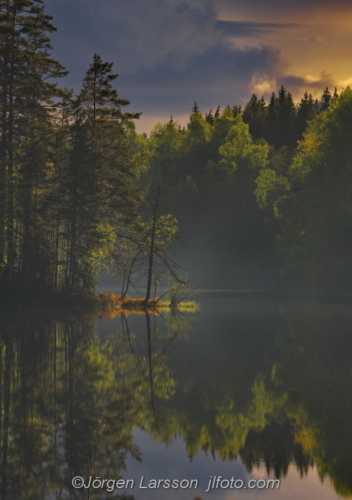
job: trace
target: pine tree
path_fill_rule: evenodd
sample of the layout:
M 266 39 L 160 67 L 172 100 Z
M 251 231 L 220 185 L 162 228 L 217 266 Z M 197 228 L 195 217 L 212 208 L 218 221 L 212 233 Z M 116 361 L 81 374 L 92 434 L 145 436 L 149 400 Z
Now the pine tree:
M 84 111 L 85 117 L 92 127 L 93 135 L 95 131 L 95 126 L 98 121 L 111 121 L 133 119 L 138 119 L 141 113 L 123 113 L 122 108 L 130 104 L 129 100 L 119 98 L 117 90 L 113 88 L 112 83 L 119 75 L 112 73 L 112 69 L 113 63 L 103 62 L 99 54 L 94 54 L 92 62 L 84 78 L 81 91 L 78 98 L 79 109 Z
M 121 109 L 129 104 L 128 100 L 119 98 L 117 91 L 113 88 L 112 83 L 118 76 L 112 72 L 112 63 L 103 62 L 98 54 L 94 54 L 93 61 L 90 65 L 83 82 L 82 90 L 74 103 L 75 124 L 72 129 L 73 143 L 67 186 L 69 203 L 68 207 L 69 219 L 69 265 L 67 287 L 72 290 L 79 288 L 90 289 L 93 285 L 99 263 L 113 246 L 117 228 L 136 208 L 140 199 L 139 190 L 132 183 L 139 165 L 132 161 L 129 154 L 129 142 L 124 123 L 133 118 L 139 118 L 140 113 L 125 113 Z

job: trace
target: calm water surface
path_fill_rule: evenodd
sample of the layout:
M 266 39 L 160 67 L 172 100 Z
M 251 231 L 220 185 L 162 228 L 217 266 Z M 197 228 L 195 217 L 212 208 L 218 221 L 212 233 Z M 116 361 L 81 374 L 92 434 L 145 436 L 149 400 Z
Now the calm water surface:
M 329 500 L 352 497 L 352 313 L 350 305 L 308 301 L 278 300 L 241 293 L 202 293 L 199 312 L 158 316 L 145 314 L 96 318 L 73 313 L 54 315 L 40 311 L 1 315 L 0 345 L 1 433 L 0 499 L 104 499 L 155 500 L 310 499 Z M 74 477 L 130 480 L 128 486 L 111 492 L 101 488 L 73 489 L 71 483 Z M 140 488 L 158 479 L 193 481 L 191 489 Z M 243 489 L 212 488 L 207 492 L 210 478 L 243 480 Z M 280 489 L 262 488 L 267 478 L 280 479 Z M 250 489 L 247 482 L 260 479 L 259 488 Z

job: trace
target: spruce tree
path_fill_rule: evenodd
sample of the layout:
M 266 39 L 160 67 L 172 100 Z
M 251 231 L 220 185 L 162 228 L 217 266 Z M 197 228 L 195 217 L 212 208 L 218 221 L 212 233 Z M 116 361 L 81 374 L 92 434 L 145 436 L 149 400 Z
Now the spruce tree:
M 274 145 L 276 137 L 277 128 L 278 114 L 278 99 L 273 91 L 267 107 L 267 115 L 266 126 L 264 132 L 264 139 L 268 141 L 270 145 Z
M 277 128 L 275 142 L 275 146 L 279 148 L 285 146 L 286 146 L 290 149 L 294 149 L 296 147 L 295 128 L 296 111 L 291 92 L 287 92 L 286 88 L 282 85 L 278 94 L 278 105 Z
M 232 109 L 233 113 L 233 117 L 236 118 L 237 115 L 242 114 L 242 109 L 241 105 L 233 105 Z
M 242 116 L 245 123 L 249 124 L 249 129 L 252 136 L 256 139 L 263 137 L 265 130 L 266 114 L 266 110 L 265 101 L 263 97 L 259 101 L 256 94 L 253 94 L 248 102 L 245 107 Z
M 329 90 L 327 86 L 323 93 L 320 102 L 320 109 L 321 111 L 325 111 L 329 106 L 331 102 L 332 98 L 330 91 Z
M 305 92 L 305 93 L 298 107 L 297 111 L 296 134 L 296 139 L 300 141 L 303 137 L 303 133 L 307 126 L 308 121 L 313 119 L 317 115 L 319 111 L 319 107 L 316 102 L 313 98 L 311 93 Z
M 214 117 L 212 111 L 212 107 L 209 111 L 209 113 L 206 113 L 205 118 L 206 121 L 211 125 L 215 124 L 214 123 Z
M 192 111 L 190 117 L 190 122 L 192 122 L 192 119 L 200 112 L 199 110 L 199 106 L 198 108 L 197 102 L 195 102 L 193 108 L 192 106 Z

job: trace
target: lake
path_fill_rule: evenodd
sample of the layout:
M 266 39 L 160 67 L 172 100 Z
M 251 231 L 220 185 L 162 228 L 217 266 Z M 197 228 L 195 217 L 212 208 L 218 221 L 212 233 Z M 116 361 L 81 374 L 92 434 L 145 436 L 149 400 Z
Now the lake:
M 279 299 L 256 293 L 234 292 L 203 292 L 197 299 L 201 307 L 196 313 L 108 315 L 99 318 L 81 314 L 79 309 L 67 312 L 41 310 L 1 314 L 0 346 L 1 450 L 0 499 L 111 499 L 157 500 L 310 499 L 329 500 L 352 497 L 352 309 L 349 304 L 324 301 Z

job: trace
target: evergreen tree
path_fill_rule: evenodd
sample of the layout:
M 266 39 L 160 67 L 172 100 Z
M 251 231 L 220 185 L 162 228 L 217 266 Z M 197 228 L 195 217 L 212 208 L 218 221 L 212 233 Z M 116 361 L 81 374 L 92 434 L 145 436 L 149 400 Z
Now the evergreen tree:
M 295 107 L 291 93 L 287 91 L 282 84 L 278 94 L 278 109 L 275 145 L 278 148 L 286 146 L 290 149 L 294 149 L 296 147 L 295 128 L 295 124 L 296 112 Z
M 195 102 L 193 107 L 192 110 L 190 117 L 190 121 L 192 121 L 193 117 L 194 116 L 198 114 L 199 113 L 199 109 L 197 103 L 198 102 Z
M 41 0 L 9 0 L 0 2 L 0 18 L 2 29 L 0 35 L 1 66 L 0 73 L 1 99 L 1 152 L 0 165 L 1 171 L 0 242 L 0 260 L 3 268 L 2 279 L 13 283 L 15 270 L 21 272 L 26 258 L 23 251 L 25 238 L 30 239 L 34 218 L 33 214 L 38 210 L 37 200 L 35 196 L 43 179 L 43 171 L 40 165 L 45 141 L 42 136 L 49 131 L 44 129 L 51 122 L 50 110 L 56 109 L 52 98 L 61 95 L 56 85 L 50 81 L 66 74 L 62 66 L 50 57 L 51 48 L 49 34 L 56 30 L 51 23 L 51 17 L 45 14 Z M 38 247 L 31 250 L 37 254 L 37 262 L 41 261 Z M 26 250 L 28 255 L 28 244 Z
M 249 129 L 252 136 L 256 139 L 261 138 L 265 134 L 266 112 L 266 107 L 264 97 L 259 100 L 256 94 L 253 94 L 248 102 L 245 107 L 243 113 L 243 121 L 249 125 Z
M 220 117 L 220 106 L 219 104 L 214 115 L 215 120 L 216 119 Z
M 214 123 L 214 117 L 212 111 L 212 109 L 210 109 L 209 113 L 206 113 L 205 118 L 206 121 L 211 125 L 215 124 Z
M 242 110 L 241 105 L 235 105 L 232 108 L 233 112 L 233 116 L 235 119 L 238 114 L 242 114 Z
M 321 111 L 325 111 L 329 106 L 331 102 L 332 98 L 330 91 L 329 90 L 327 86 L 323 93 L 320 102 L 320 109 Z
M 93 286 L 99 263 L 109 252 L 114 244 L 116 229 L 134 213 L 141 199 L 141 191 L 132 182 L 140 165 L 129 157 L 129 142 L 124 125 L 127 120 L 140 117 L 140 113 L 123 113 L 122 108 L 129 104 L 128 100 L 119 98 L 117 91 L 113 88 L 112 83 L 119 75 L 112 73 L 112 63 L 102 62 L 100 55 L 95 54 L 83 81 L 82 90 L 74 103 L 75 124 L 72 129 L 73 143 L 67 186 L 68 194 L 69 232 L 68 230 L 69 264 L 67 287 L 72 290 L 79 288 L 89 289 Z
M 93 136 L 95 132 L 95 126 L 98 121 L 102 122 L 131 119 L 138 119 L 141 113 L 123 113 L 122 108 L 130 104 L 129 100 L 119 98 L 117 90 L 113 88 L 112 83 L 118 76 L 112 72 L 113 63 L 103 62 L 99 54 L 94 54 L 92 62 L 83 80 L 82 89 L 78 97 L 77 103 L 80 111 L 84 111 L 85 120 L 91 125 Z
M 273 91 L 267 107 L 267 123 L 266 128 L 264 132 L 264 138 L 269 144 L 274 145 L 276 138 L 277 127 L 278 115 L 278 99 Z
M 303 136 L 303 132 L 305 131 L 308 121 L 313 119 L 317 115 L 319 111 L 319 106 L 315 100 L 313 99 L 312 94 L 305 93 L 298 106 L 297 113 L 296 130 L 296 134 L 297 140 L 301 140 Z
M 202 177 L 209 158 L 209 145 L 213 127 L 205 120 L 200 112 L 194 112 L 192 115 L 192 119 L 188 126 L 188 130 L 185 137 L 184 142 L 186 160 L 183 165 L 183 170 L 185 175 L 191 175 L 196 182 L 199 182 Z
M 266 140 L 277 149 L 281 148 L 285 146 L 292 150 L 296 147 L 296 138 L 295 134 L 296 120 L 296 111 L 291 92 L 287 92 L 286 88 L 282 84 L 277 97 L 273 92 L 267 108 L 267 117 L 263 135 Z

